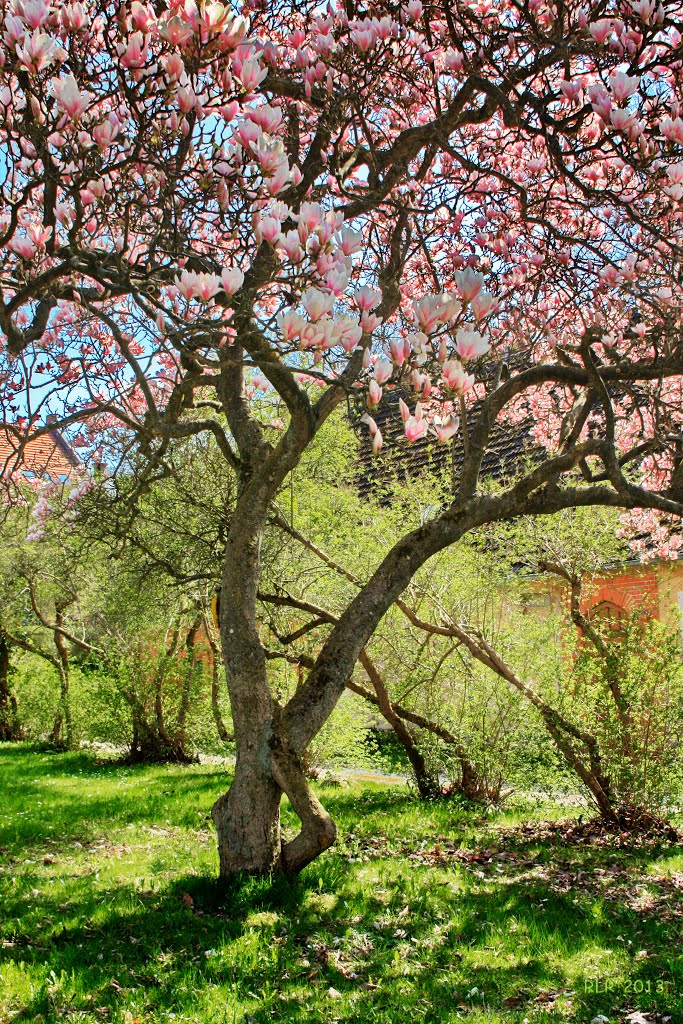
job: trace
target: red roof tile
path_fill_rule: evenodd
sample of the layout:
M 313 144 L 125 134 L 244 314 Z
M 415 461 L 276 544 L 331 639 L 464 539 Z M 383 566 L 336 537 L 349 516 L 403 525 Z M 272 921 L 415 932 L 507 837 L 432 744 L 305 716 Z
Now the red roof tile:
M 48 475 L 52 477 L 69 476 L 80 462 L 68 445 L 54 429 L 49 432 L 31 440 L 20 451 L 20 442 L 7 426 L 0 424 L 0 478 L 32 473 L 36 478 Z

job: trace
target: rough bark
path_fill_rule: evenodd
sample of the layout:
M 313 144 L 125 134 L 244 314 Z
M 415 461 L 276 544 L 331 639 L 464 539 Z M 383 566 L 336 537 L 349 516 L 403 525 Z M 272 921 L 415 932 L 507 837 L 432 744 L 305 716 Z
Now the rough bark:
M 266 755 L 265 764 L 256 759 L 237 761 L 233 782 L 228 791 L 216 801 L 212 809 L 212 817 L 217 831 L 221 878 L 241 873 L 264 875 L 280 871 L 282 867 L 282 859 L 279 810 L 282 791 L 274 779 L 269 759 Z
M 269 503 L 287 471 L 297 444 L 305 445 L 305 437 L 296 442 L 296 423 L 280 442 L 281 460 L 267 461 L 257 477 L 245 472 L 240 500 L 240 511 L 233 519 L 226 545 L 220 608 L 221 641 L 234 725 L 237 753 L 234 779 L 229 791 L 216 802 L 211 813 L 217 830 L 221 876 L 229 876 L 240 873 L 261 874 L 278 871 L 293 875 L 334 842 L 336 828 L 309 787 L 301 759 L 304 751 L 293 745 L 282 721 L 280 706 L 270 692 L 266 668 L 266 653 L 260 638 L 256 615 L 261 546 Z M 280 834 L 280 799 L 285 792 L 301 822 L 300 834 L 284 844 Z M 249 430 L 236 413 L 234 430 Z M 253 443 L 243 442 L 254 458 L 264 450 L 254 451 Z

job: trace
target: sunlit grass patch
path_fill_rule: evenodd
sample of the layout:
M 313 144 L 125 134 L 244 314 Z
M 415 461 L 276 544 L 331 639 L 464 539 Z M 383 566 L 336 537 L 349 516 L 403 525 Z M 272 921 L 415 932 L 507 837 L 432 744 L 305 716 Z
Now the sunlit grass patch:
M 560 842 L 500 841 L 500 832 L 528 819 L 517 807 L 493 815 L 448 802 L 419 805 L 406 790 L 370 783 L 320 790 L 339 827 L 339 843 L 290 884 L 279 877 L 217 884 L 217 856 L 208 812 L 227 783 L 227 773 L 212 766 L 134 768 L 96 763 L 87 754 L 47 755 L 19 745 L 0 749 L 0 1020 L 134 1024 L 296 1021 L 405 1023 L 467 1020 L 504 1024 L 571 1022 L 585 1024 L 601 1013 L 617 1023 L 636 1007 L 683 1020 L 683 965 L 680 953 L 680 897 L 675 891 L 683 856 L 675 847 L 634 851 L 565 847 Z M 540 817 L 566 817 L 566 809 L 536 804 Z M 284 808 L 285 826 L 295 827 L 290 808 Z

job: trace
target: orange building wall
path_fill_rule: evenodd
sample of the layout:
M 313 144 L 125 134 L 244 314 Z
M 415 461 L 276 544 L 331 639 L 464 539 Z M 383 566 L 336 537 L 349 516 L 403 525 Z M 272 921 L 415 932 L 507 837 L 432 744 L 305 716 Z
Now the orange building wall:
M 661 618 L 661 612 L 657 572 L 655 566 L 637 566 L 624 568 L 594 579 L 584 589 L 582 605 L 584 613 L 604 602 L 617 606 L 628 616 L 639 613 L 648 618 Z

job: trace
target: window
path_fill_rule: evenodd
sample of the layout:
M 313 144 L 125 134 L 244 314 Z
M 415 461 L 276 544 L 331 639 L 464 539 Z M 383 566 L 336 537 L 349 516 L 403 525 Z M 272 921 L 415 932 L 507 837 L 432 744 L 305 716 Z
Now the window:
M 600 602 L 591 609 L 588 614 L 589 621 L 598 628 L 602 628 L 608 630 L 617 636 L 624 634 L 626 627 L 627 616 L 624 608 L 609 600 L 605 600 Z

